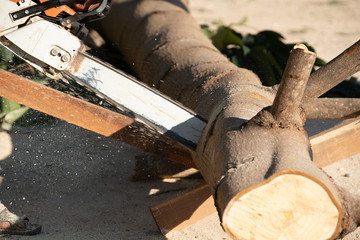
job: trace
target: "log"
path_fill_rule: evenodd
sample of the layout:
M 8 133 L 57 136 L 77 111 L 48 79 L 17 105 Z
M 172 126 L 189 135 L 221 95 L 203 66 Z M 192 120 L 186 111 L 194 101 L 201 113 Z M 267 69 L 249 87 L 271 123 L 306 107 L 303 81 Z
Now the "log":
M 245 69 L 238 69 L 220 53 L 203 34 L 198 25 L 189 14 L 186 1 L 178 0 L 162 0 L 123 1 L 119 0 L 114 5 L 112 12 L 98 25 L 103 36 L 121 51 L 125 59 L 142 81 L 154 87 L 193 110 L 208 121 L 193 156 L 193 160 L 214 194 L 219 215 L 225 230 L 232 236 L 237 235 L 236 219 L 228 216 L 233 216 L 232 211 L 236 212 L 242 197 L 257 196 L 254 187 L 271 185 L 272 180 L 303 177 L 300 182 L 305 184 L 296 185 L 295 181 L 288 181 L 294 184 L 288 188 L 303 188 L 304 192 L 308 191 L 306 185 L 307 181 L 321 191 L 327 196 L 328 209 L 335 211 L 322 217 L 323 224 L 328 224 L 328 232 L 322 232 L 324 239 L 340 235 L 340 228 L 344 232 L 353 230 L 357 221 L 360 217 L 353 208 L 348 208 L 346 199 L 331 179 L 311 161 L 310 142 L 301 124 L 295 124 L 292 120 L 287 124 L 277 119 L 266 107 L 272 104 L 273 95 L 265 90 L 257 76 Z M 309 195 L 294 196 L 293 200 L 301 199 L 308 203 L 313 203 L 311 210 L 315 212 L 322 201 Z M 309 209 L 303 208 L 304 217 L 309 216 L 309 226 L 320 223 L 319 219 L 313 215 L 307 215 Z M 278 208 L 271 208 L 274 215 L 291 211 L 296 209 L 281 209 L 284 204 Z M 270 225 L 274 222 L 269 218 L 264 218 L 265 223 L 254 223 L 254 228 L 263 225 Z M 264 191 L 264 197 L 257 197 L 266 202 L 271 203 L 271 197 Z M 293 239 L 303 238 L 294 231 Z M 283 200 L 291 202 L 284 194 Z M 328 219 L 337 219 L 329 224 Z M 296 119 L 304 120 L 302 115 Z M 247 215 L 247 209 L 241 213 Z M 255 210 L 253 217 L 257 218 Z M 256 233 L 261 235 L 261 229 Z
M 343 212 L 339 200 L 339 196 L 334 195 L 331 182 L 327 180 L 309 160 L 305 153 L 307 144 L 301 136 L 305 120 L 305 116 L 300 107 L 306 85 L 316 58 L 315 54 L 311 52 L 303 45 L 297 44 L 291 52 L 277 93 L 269 114 L 265 109 L 243 126 L 243 132 L 251 132 L 256 137 L 263 136 L 260 141 L 265 141 L 267 146 L 262 146 L 257 139 L 255 146 L 266 152 L 265 148 L 270 148 L 270 153 L 260 154 L 250 161 L 249 165 L 259 159 L 254 168 L 241 167 L 247 163 L 238 163 L 240 176 L 234 177 L 229 174 L 228 186 L 218 186 L 215 198 L 215 204 L 222 214 L 222 225 L 225 231 L 234 239 L 270 239 L 274 238 L 295 239 L 332 239 L 340 233 Z M 241 155 L 254 156 L 254 153 L 238 147 L 232 151 L 239 151 Z M 251 185 L 243 184 L 246 180 L 243 176 L 250 173 L 252 177 L 262 180 L 251 180 Z M 268 164 L 267 161 L 271 162 L 268 168 L 261 177 L 262 168 L 256 165 Z M 237 189 L 238 193 L 234 195 L 228 193 L 234 185 L 238 185 Z M 270 140 L 266 134 L 270 134 L 274 139 Z M 309 227 L 315 225 L 319 228 Z
M 197 222 L 198 221 L 216 213 L 215 203 L 211 194 L 211 190 L 209 186 L 201 185 L 187 193 L 170 200 L 157 205 L 150 208 L 157 224 L 160 230 L 165 236 L 173 231 L 181 230 Z M 314 161 L 318 166 L 323 167 L 329 166 L 331 164 L 349 157 L 360 153 L 360 118 L 346 121 L 328 130 L 311 137 L 310 140 L 314 156 Z M 184 207 L 183 202 L 188 203 L 187 202 L 192 201 L 192 205 L 189 207 Z M 182 216 L 181 218 L 176 218 L 180 211 Z

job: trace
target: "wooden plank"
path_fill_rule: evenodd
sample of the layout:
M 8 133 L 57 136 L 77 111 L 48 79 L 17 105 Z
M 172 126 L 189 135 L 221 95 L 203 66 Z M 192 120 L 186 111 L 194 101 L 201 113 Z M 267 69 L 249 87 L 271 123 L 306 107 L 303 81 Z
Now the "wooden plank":
M 156 222 L 159 227 L 160 231 L 165 235 L 171 231 L 183 229 L 185 227 L 191 225 L 204 218 L 204 216 L 209 216 L 216 211 L 214 205 L 213 198 L 208 196 L 211 196 L 211 191 L 207 184 L 203 184 L 191 191 L 177 197 L 169 201 L 150 208 Z
M 310 139 L 313 155 L 314 160 L 318 166 L 323 167 L 331 164 L 351 156 L 358 154 L 360 151 L 360 118 L 353 120 L 348 120 L 338 125 L 333 128 L 318 134 L 314 136 Z
M 43 85 L 0 69 L 0 96 L 14 101 L 27 106 L 31 108 L 45 113 L 84 128 L 98 133 L 105 136 L 111 136 L 123 128 L 133 123 L 133 119 L 76 98 Z
M 217 212 L 215 206 L 211 191 L 207 185 L 203 185 L 183 195 L 153 207 L 150 208 L 161 232 L 166 235 L 175 230 L 180 230 L 195 223 L 200 220 L 205 218 Z M 348 120 L 328 130 L 311 137 L 310 141 L 314 154 L 314 161 L 318 166 L 323 167 L 327 166 L 333 163 L 354 155 L 360 153 L 360 118 L 352 120 Z M 191 205 L 188 206 L 190 201 Z
M 0 69 L 0 96 L 14 101 L 34 109 L 45 113 L 94 132 L 110 137 L 176 162 L 180 163 L 189 167 L 194 167 L 191 156 L 187 149 L 171 138 L 155 131 L 146 125 L 136 122 L 131 118 L 68 95 L 64 93 L 19 76 Z

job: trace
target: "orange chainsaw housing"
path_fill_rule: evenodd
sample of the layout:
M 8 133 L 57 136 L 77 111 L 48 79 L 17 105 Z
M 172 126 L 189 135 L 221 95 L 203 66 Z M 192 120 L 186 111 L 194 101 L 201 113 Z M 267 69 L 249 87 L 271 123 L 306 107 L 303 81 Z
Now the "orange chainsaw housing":
M 74 15 L 76 12 L 72 9 L 69 7 L 65 5 L 62 5 L 62 6 L 54 8 L 49 9 L 45 11 L 45 14 L 50 17 L 54 17 L 58 16 L 61 12 L 65 12 L 69 14 L 70 15 Z M 11 1 L 17 3 L 15 2 L 19 2 L 22 0 L 9 0 Z M 40 0 L 40 3 L 42 3 L 50 0 Z
M 54 17 L 58 16 L 61 12 L 65 12 L 69 14 L 70 15 L 74 15 L 76 12 L 72 9 L 69 7 L 65 5 L 62 5 L 62 6 L 55 8 L 56 7 L 46 10 L 45 13 L 47 16 Z M 50 0 L 40 0 L 40 3 L 42 3 Z

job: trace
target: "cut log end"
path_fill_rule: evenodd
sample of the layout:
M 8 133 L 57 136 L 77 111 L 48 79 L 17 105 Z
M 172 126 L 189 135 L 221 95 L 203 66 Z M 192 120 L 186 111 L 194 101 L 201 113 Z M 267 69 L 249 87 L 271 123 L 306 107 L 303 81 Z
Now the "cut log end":
M 316 58 L 316 53 L 308 50 L 308 47 L 307 49 L 306 45 L 299 43 L 297 43 L 290 52 L 294 51 L 296 49 L 300 49 L 304 51 L 304 53 L 311 55 Z
M 321 182 L 306 174 L 291 171 L 287 171 L 276 174 L 269 179 L 257 185 L 243 191 L 236 195 L 230 202 L 224 211 L 223 220 L 223 226 L 225 231 L 234 239 L 248 240 L 253 239 L 290 239 L 294 240 L 299 239 L 315 240 L 326 239 L 334 239 L 338 234 L 341 228 L 342 212 L 341 208 L 328 189 Z

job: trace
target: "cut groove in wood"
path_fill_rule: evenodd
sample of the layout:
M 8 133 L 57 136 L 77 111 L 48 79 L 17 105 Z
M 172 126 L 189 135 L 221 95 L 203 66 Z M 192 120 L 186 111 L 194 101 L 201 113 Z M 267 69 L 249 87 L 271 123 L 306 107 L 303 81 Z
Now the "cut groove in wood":
M 324 184 L 310 176 L 300 172 L 286 171 L 275 175 L 263 182 L 241 192 L 232 199 L 225 210 L 223 218 L 223 226 L 225 230 L 233 239 L 246 240 L 250 240 L 254 239 L 259 240 L 282 239 L 302 240 L 303 239 L 311 240 L 332 239 L 338 235 L 340 228 L 342 215 L 341 208 Z

